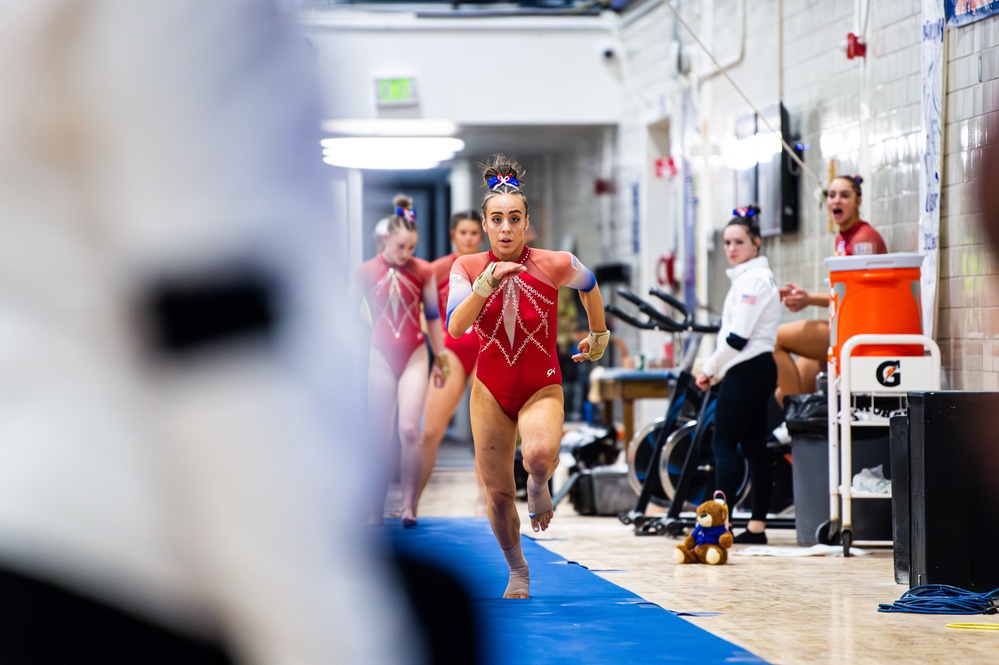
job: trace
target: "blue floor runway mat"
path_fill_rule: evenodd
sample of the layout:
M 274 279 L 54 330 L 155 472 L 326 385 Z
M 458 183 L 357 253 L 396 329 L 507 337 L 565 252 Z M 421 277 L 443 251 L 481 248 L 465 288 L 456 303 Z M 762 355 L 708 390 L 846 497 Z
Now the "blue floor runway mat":
M 465 584 L 473 598 L 483 639 L 484 661 L 490 665 L 587 664 L 597 665 L 641 663 L 765 663 L 753 654 L 690 623 L 587 570 L 582 566 L 556 555 L 529 538 L 521 539 L 531 572 L 531 597 L 526 600 L 503 600 L 502 595 L 508 579 L 507 565 L 486 519 L 465 518 L 420 518 L 418 527 L 404 530 L 396 519 L 385 522 L 395 548 L 405 554 L 440 564 L 458 576 Z

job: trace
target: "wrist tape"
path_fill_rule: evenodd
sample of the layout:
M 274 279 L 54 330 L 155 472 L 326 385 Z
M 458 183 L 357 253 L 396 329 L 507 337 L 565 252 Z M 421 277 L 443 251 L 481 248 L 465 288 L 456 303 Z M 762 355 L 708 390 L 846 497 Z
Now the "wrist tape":
M 594 361 L 600 359 L 603 355 L 606 348 L 609 342 L 610 335 L 610 331 L 598 332 L 594 332 L 590 331 L 587 337 L 589 344 L 589 351 L 586 355 L 589 360 Z
M 473 286 L 473 291 L 477 294 L 485 298 L 492 294 L 499 285 L 501 280 L 494 277 L 493 274 L 496 264 L 494 261 L 487 265 L 485 269 L 475 280 Z

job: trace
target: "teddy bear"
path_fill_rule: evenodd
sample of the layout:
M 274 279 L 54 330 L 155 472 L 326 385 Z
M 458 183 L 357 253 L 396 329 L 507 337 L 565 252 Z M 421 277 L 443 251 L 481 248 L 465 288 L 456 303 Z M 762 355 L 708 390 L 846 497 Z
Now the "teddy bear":
M 733 537 L 727 526 L 729 512 L 724 493 L 716 491 L 713 498 L 702 503 L 696 509 L 696 525 L 691 533 L 687 535 L 683 543 L 675 547 L 674 558 L 678 564 L 693 563 L 703 563 L 713 565 L 725 564 L 728 557 L 727 549 L 733 545 Z

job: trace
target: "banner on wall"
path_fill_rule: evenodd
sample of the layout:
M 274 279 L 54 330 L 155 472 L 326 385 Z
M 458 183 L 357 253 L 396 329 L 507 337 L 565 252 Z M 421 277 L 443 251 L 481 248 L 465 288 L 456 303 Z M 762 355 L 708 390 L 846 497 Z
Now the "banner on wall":
M 688 156 L 688 151 L 685 143 L 686 139 L 696 131 L 696 113 L 691 92 L 689 88 L 683 93 L 681 146 L 683 173 L 683 222 L 685 242 L 684 298 L 685 304 L 690 312 L 695 312 L 698 305 L 696 290 L 697 230 L 697 199 L 694 186 L 692 165 Z
M 958 27 L 999 13 L 999 0 L 944 0 L 944 7 L 946 18 L 946 26 L 951 27 Z M 924 0 L 924 10 L 927 2 Z
M 923 255 L 921 289 L 923 324 L 923 334 L 933 337 L 936 317 L 936 302 L 938 259 L 943 123 L 944 16 L 938 0 L 922 0 L 922 16 L 921 68 L 922 74 L 921 107 L 921 128 L 924 141 L 919 182 L 919 195 L 920 205 L 918 250 Z M 948 1 L 948 6 L 956 4 Z

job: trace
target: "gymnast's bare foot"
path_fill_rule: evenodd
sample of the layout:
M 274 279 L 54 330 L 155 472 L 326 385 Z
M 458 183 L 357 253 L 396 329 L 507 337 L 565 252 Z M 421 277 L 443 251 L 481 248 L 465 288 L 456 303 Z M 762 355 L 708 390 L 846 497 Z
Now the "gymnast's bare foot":
M 554 513 L 553 502 L 549 491 L 547 482 L 541 483 L 535 483 L 533 476 L 529 476 L 527 481 L 528 509 L 533 531 L 543 531 L 547 529 Z

